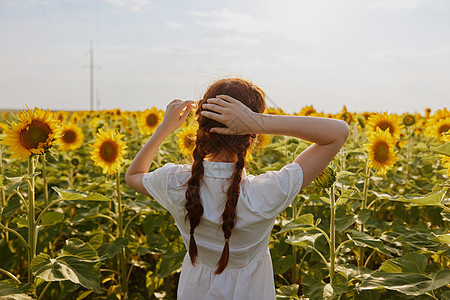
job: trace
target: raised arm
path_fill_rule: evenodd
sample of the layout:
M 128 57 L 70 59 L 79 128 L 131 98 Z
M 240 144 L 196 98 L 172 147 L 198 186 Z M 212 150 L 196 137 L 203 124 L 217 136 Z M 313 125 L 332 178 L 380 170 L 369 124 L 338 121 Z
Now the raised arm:
M 202 115 L 220 122 L 227 126 L 226 128 L 214 128 L 210 131 L 222 134 L 246 134 L 250 133 L 263 134 L 288 135 L 306 140 L 314 143 L 310 147 L 298 155 L 295 161 L 302 167 L 304 176 L 302 188 L 306 187 L 329 163 L 346 141 L 349 133 L 349 128 L 346 122 L 339 120 L 315 117 L 272 115 L 256 113 L 252 111 L 241 102 L 229 96 L 221 95 L 216 98 L 208 99 L 206 104 L 203 105 Z
M 163 120 L 151 137 L 134 158 L 125 175 L 125 180 L 128 185 L 137 191 L 148 196 L 148 193 L 142 183 L 142 178 L 144 174 L 148 172 L 153 161 L 155 155 L 164 139 L 172 132 L 180 126 L 186 120 L 188 113 L 192 110 L 193 101 L 188 101 L 174 100 L 167 105 Z

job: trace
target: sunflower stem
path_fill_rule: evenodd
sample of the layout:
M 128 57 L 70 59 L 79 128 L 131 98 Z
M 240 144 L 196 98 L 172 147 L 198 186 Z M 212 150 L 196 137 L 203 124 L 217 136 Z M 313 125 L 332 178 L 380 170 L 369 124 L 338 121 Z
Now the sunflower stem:
M 411 143 L 412 133 L 412 129 L 409 125 L 409 127 L 407 127 L 407 158 L 406 156 L 407 162 L 407 174 L 408 178 L 410 177 L 410 173 L 411 167 L 410 169 L 411 159 Z
M 292 252 L 294 259 L 294 263 L 292 267 L 292 282 L 296 284 L 297 282 L 298 284 L 298 277 L 297 252 L 297 246 L 293 245 L 292 246 Z M 295 207 L 293 207 L 293 219 L 295 220 L 297 212 L 297 208 Z
M 366 209 L 367 207 L 368 189 L 370 182 L 370 170 L 368 161 L 367 159 L 366 165 L 365 176 L 364 180 L 363 195 L 361 206 L 361 210 Z M 358 266 L 361 267 L 364 265 L 364 247 L 360 247 L 359 249 L 358 262 Z M 365 228 L 364 224 L 361 223 L 359 227 L 359 232 L 364 233 Z
M 330 283 L 333 284 L 334 277 L 335 273 L 335 260 L 336 256 L 335 247 L 335 190 L 334 185 L 333 185 L 330 190 L 330 212 L 331 210 L 330 217 L 330 271 Z
M 118 215 L 118 238 L 124 238 L 123 223 L 123 216 L 121 196 L 120 187 L 120 172 L 116 170 L 116 180 L 117 202 L 117 206 L 116 211 Z M 121 282 L 122 290 L 125 300 L 128 296 L 127 274 L 127 269 L 125 255 L 125 249 L 122 249 L 119 254 L 120 266 Z
M 48 205 L 49 200 L 48 193 L 48 184 L 46 166 L 46 161 L 45 154 L 43 154 L 42 157 L 42 172 L 44 189 L 44 193 L 45 205 Z
M 14 275 L 8 271 L 1 268 L 0 269 L 0 273 L 2 273 L 6 275 L 16 282 L 17 284 L 21 284 L 20 280 Z
M 0 189 L 1 197 L 1 203 L 2 207 L 5 207 L 6 205 L 6 198 L 5 191 L 3 185 L 3 178 L 0 180 L 2 180 Z M 3 150 L 1 144 L 0 147 L 0 175 L 3 176 Z
M 35 181 L 34 176 L 30 176 L 27 180 L 28 180 L 28 213 L 27 217 L 28 223 L 28 244 L 29 248 L 28 255 L 28 283 L 34 284 L 34 277 L 32 273 L 31 264 L 32 260 L 35 258 L 36 254 L 37 234 L 36 230 L 35 213 Z M 34 174 L 35 169 L 35 161 L 33 156 L 28 156 L 28 175 Z
M 71 163 L 70 162 L 71 166 L 68 171 L 68 179 L 69 189 L 73 190 L 74 178 L 73 174 L 74 172 L 74 168 L 72 164 L 73 163 Z

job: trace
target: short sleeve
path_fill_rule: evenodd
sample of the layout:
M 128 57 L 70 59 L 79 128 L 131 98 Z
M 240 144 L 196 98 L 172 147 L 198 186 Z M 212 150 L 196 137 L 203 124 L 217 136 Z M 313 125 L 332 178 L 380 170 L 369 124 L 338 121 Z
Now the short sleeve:
M 303 182 L 303 172 L 301 167 L 298 163 L 294 162 L 284 166 L 280 171 L 269 171 L 263 174 L 256 176 L 249 176 L 246 187 L 247 195 L 256 206 L 257 210 L 266 218 L 274 218 L 288 206 L 293 201 L 300 190 Z
M 171 211 L 173 204 L 169 196 L 169 185 L 168 181 L 170 172 L 172 174 L 176 165 L 172 163 L 168 163 L 163 166 L 149 173 L 144 174 L 142 178 L 142 183 L 145 188 L 150 195 L 162 206 L 169 211 Z

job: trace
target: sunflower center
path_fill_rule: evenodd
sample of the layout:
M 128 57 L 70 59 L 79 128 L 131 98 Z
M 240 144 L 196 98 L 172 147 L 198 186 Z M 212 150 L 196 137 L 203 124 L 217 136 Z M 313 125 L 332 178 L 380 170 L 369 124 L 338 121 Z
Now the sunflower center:
M 52 132 L 49 126 L 45 123 L 37 120 L 33 120 L 30 125 L 29 125 L 20 132 L 20 141 L 21 145 L 27 149 L 34 149 L 38 147 L 40 143 L 45 143 L 50 133 Z
M 415 119 L 413 117 L 409 116 L 405 116 L 403 120 L 405 125 L 409 126 L 414 124 L 415 123 Z
M 379 123 L 378 122 L 377 127 L 378 127 L 383 131 L 384 131 L 389 128 L 389 131 L 392 135 L 393 133 L 393 129 L 394 129 L 391 123 L 389 122 L 383 121 Z
M 386 142 L 378 142 L 374 147 L 374 160 L 381 164 L 385 163 L 388 159 L 389 155 L 389 148 Z
M 118 156 L 118 153 L 117 144 L 111 141 L 104 141 L 100 147 L 99 153 L 102 160 L 109 163 L 114 162 Z
M 76 140 L 77 136 L 76 132 L 70 129 L 65 131 L 63 137 L 62 136 L 62 141 L 66 144 L 71 144 Z
M 449 129 L 450 131 L 450 124 L 444 124 L 440 126 L 438 130 L 440 135 L 441 134 L 442 134 L 448 131 Z
M 146 118 L 146 123 L 149 127 L 153 127 L 157 124 L 158 120 L 158 117 L 154 114 L 149 114 Z

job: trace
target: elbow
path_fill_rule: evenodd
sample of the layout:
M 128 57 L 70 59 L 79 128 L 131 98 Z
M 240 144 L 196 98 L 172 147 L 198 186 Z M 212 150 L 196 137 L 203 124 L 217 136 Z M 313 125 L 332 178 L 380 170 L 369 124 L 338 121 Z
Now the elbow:
M 129 168 L 125 174 L 124 179 L 126 184 L 131 187 L 130 182 L 131 184 L 131 176 L 132 176 L 129 171 Z
M 350 129 L 346 121 L 340 120 L 339 123 L 338 131 L 336 136 L 337 136 L 342 145 L 344 144 L 348 137 L 350 132 Z

